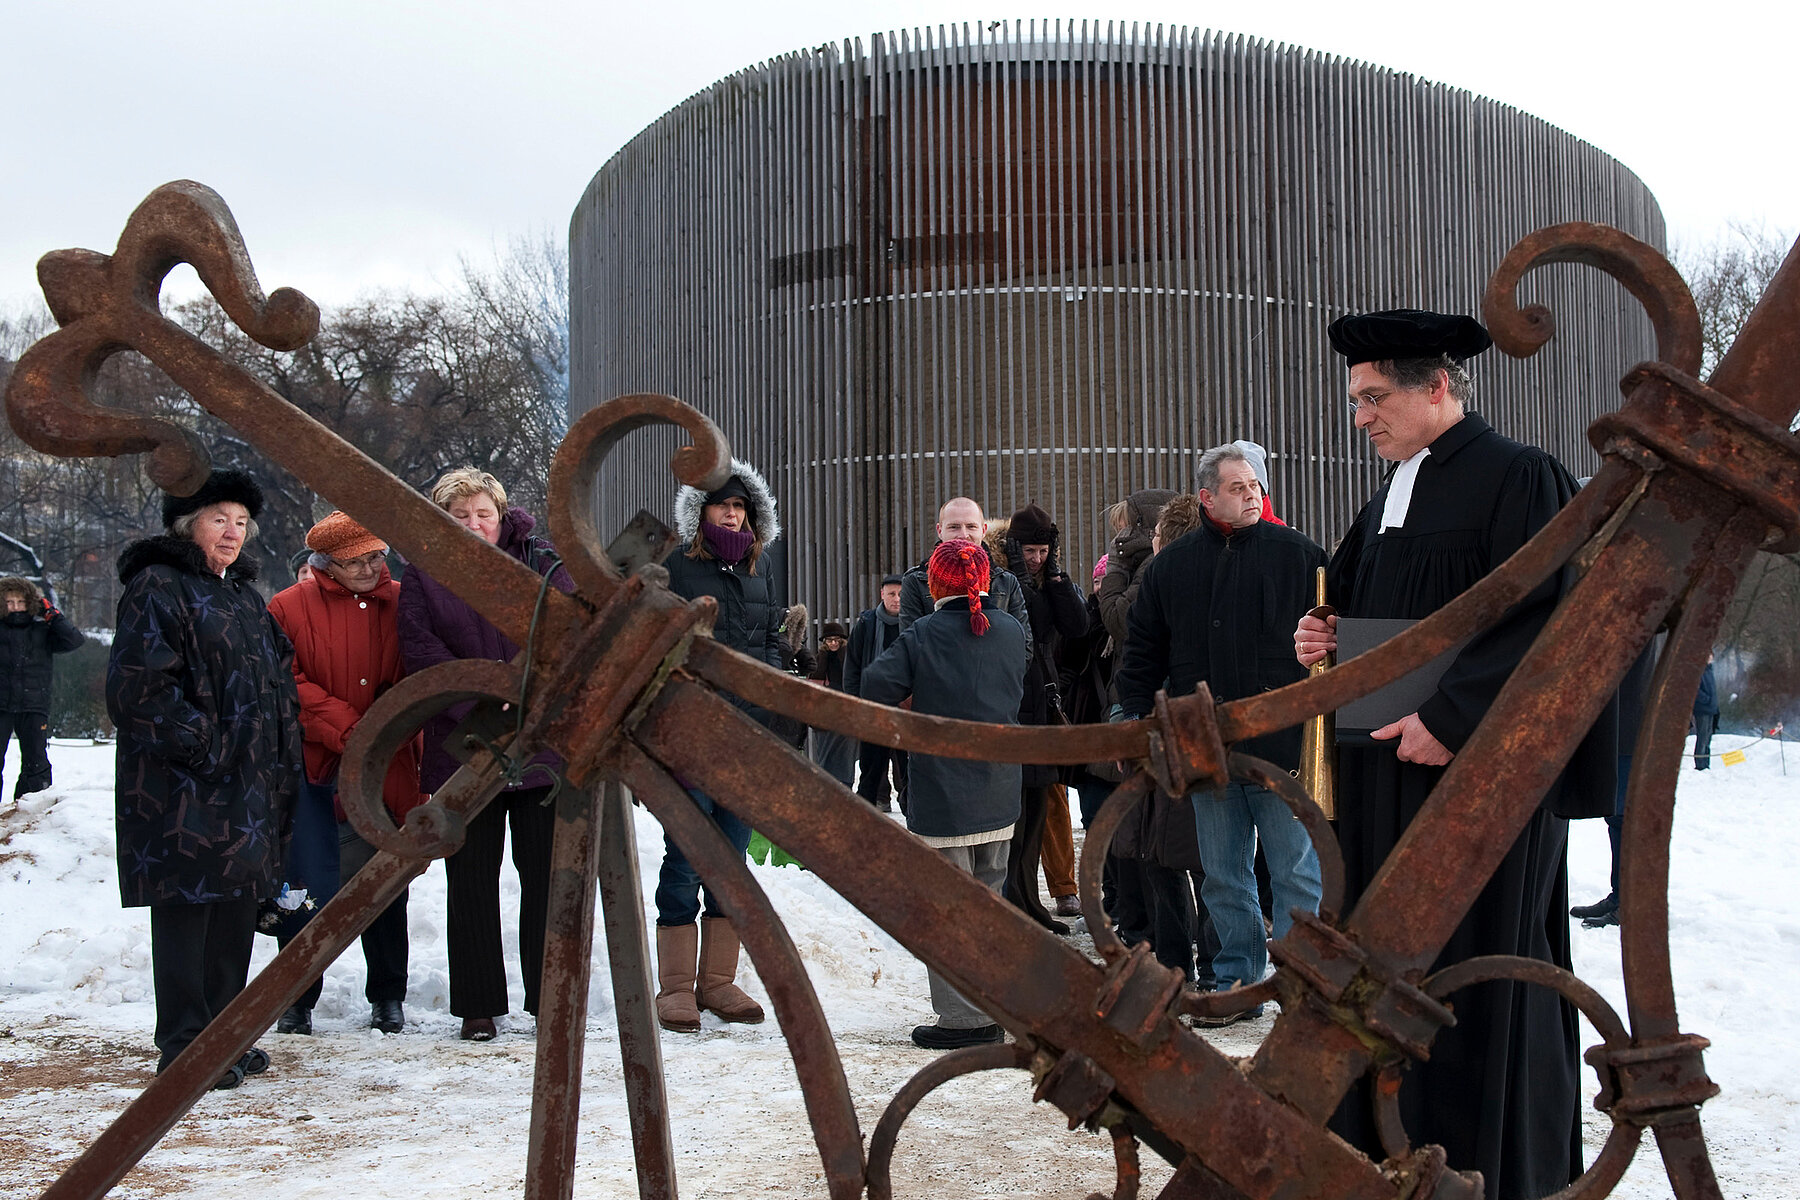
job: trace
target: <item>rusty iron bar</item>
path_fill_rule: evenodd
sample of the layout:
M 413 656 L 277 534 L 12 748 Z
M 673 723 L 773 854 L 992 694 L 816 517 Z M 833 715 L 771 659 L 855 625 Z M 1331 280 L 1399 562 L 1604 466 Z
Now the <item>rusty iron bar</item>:
M 599 848 L 598 788 L 562 787 L 555 792 L 555 812 L 542 965 L 528 1158 L 534 1169 L 526 1177 L 525 1200 L 569 1200 L 573 1195 L 592 955 Z
M 530 662 L 449 664 L 406 680 L 369 711 L 345 758 L 346 810 L 381 853 L 46 1194 L 97 1197 L 112 1185 L 431 856 L 455 848 L 462 823 L 538 750 L 558 751 L 572 786 L 559 820 L 556 990 L 584 992 L 579 947 L 591 943 L 596 844 L 591 791 L 620 776 L 643 798 L 734 912 L 791 1044 L 833 1196 L 857 1196 L 868 1180 L 847 1088 L 823 1015 L 786 931 L 745 867 L 670 774 L 730 804 L 1046 1058 L 1038 1092 L 1079 1122 L 1116 1103 L 1182 1160 L 1167 1194 L 1303 1198 L 1469 1195 L 1477 1181 L 1448 1168 L 1438 1147 L 1408 1148 L 1391 1119 L 1383 1135 L 1395 1155 L 1379 1167 L 1323 1130 L 1332 1108 L 1366 1069 L 1387 1080 L 1399 1054 L 1422 1055 L 1451 1013 L 1416 983 L 1638 650 L 1675 607 L 1683 613 L 1661 673 L 1628 824 L 1626 974 L 1633 1038 L 1591 1051 L 1614 1122 L 1652 1127 L 1680 1197 L 1717 1195 L 1697 1112 L 1713 1089 L 1700 1064 L 1704 1041 L 1677 1029 L 1665 944 L 1668 816 L 1681 741 L 1674 710 L 1697 681 L 1699 657 L 1750 554 L 1793 538 L 1800 444 L 1786 433 L 1800 351 L 1785 333 L 1800 323 L 1800 249 L 1790 256 L 1708 390 L 1671 365 L 1628 376 L 1626 410 L 1594 431 L 1607 465 L 1568 510 L 1495 574 L 1389 647 L 1306 683 L 1216 711 L 1206 694 L 1160 701 L 1153 719 L 1094 731 L 1057 731 L 1059 750 L 1004 728 L 916 718 L 781 681 L 707 639 L 713 606 L 669 595 L 654 565 L 621 576 L 582 517 L 600 461 L 626 429 L 673 421 L 696 440 L 671 465 L 689 481 L 714 479 L 729 453 L 718 430 L 668 397 L 625 397 L 584 417 L 555 463 L 553 526 L 583 593 L 570 598 L 506 573 L 511 560 L 457 531 L 428 503 L 159 316 L 155 291 L 174 261 L 194 261 L 231 313 L 271 346 L 304 342 L 309 304 L 292 292 L 262 299 L 229 213 L 211 191 L 186 183 L 159 190 L 133 215 L 114 258 L 74 251 L 48 256 L 42 275 L 61 329 L 26 352 L 7 391 L 9 419 L 29 443 L 60 454 L 150 451 L 158 482 L 189 487 L 205 461 L 178 428 L 108 413 L 84 399 L 83 374 L 119 348 L 139 348 L 292 470 L 349 511 L 384 498 L 390 519 L 371 523 L 441 578 L 484 582 L 465 595 L 533 653 Z M 712 689 L 724 688 L 815 724 L 934 754 L 1050 762 L 1134 757 L 1145 764 L 1101 815 L 1100 843 L 1156 778 L 1173 794 L 1265 766 L 1228 757 L 1228 745 L 1379 685 L 1496 618 L 1517 598 L 1571 560 L 1586 569 L 1355 909 L 1342 923 L 1306 915 L 1275 949 L 1283 1014 L 1244 1071 L 1183 1026 L 1180 975 L 1097 934 L 1106 966 L 1086 960 L 798 758 Z M 388 756 L 431 712 L 475 696 L 519 706 L 478 749 L 440 793 L 396 831 L 373 796 Z M 572 995 L 548 1017 L 534 1108 L 531 1195 L 566 1195 L 584 1026 Z M 650 1001 L 643 931 L 622 935 L 631 871 L 610 877 L 639 1024 L 625 1055 L 643 1195 L 674 1194 L 664 1106 L 642 1030 Z M 1588 248 L 1567 228 L 1524 250 L 1508 288 L 1547 254 L 1632 276 L 1676 355 L 1691 301 L 1628 239 Z M 1612 1141 L 1577 1193 L 1596 1193 L 1630 1153 Z M 1093 910 L 1099 858 L 1083 858 L 1084 905 Z M 1589 669 L 1566 681 L 1556 668 L 1573 656 Z M 1282 782 L 1284 800 L 1305 806 L 1305 794 Z
M 861 1131 L 834 1038 L 797 948 L 764 892 L 716 825 L 696 806 L 686 790 L 631 743 L 623 743 L 615 750 L 614 765 L 624 783 L 654 814 L 723 903 L 765 987 L 789 1047 L 821 1157 L 829 1195 L 835 1200 L 854 1200 L 863 1193 L 865 1172 Z
M 892 1200 L 891 1161 L 901 1128 L 916 1107 L 934 1090 L 953 1079 L 982 1071 L 1002 1069 L 1030 1070 L 1036 1051 L 1024 1041 L 961 1048 L 942 1055 L 913 1075 L 893 1096 L 871 1134 L 868 1157 L 867 1190 L 869 1200 Z
M 429 857 L 406 858 L 383 849 L 339 890 L 292 941 L 240 993 L 161 1074 L 154 1079 L 42 1195 L 44 1200 L 96 1200 L 107 1193 L 274 1023 L 277 1018 L 429 864 Z M 477 814 L 500 790 L 504 782 L 495 763 L 485 761 L 479 769 L 464 766 L 437 794 L 436 800 L 461 821 Z
M 659 1032 L 654 1016 L 653 966 L 644 917 L 632 803 L 621 784 L 603 783 L 598 879 L 618 1027 L 619 1045 L 640 1200 L 676 1200 L 675 1145 L 670 1129 Z

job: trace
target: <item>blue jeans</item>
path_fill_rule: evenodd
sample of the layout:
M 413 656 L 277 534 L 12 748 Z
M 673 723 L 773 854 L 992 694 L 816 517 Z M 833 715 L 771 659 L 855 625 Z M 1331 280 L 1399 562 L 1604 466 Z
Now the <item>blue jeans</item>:
M 658 926 L 680 926 L 693 924 L 699 916 L 702 890 L 700 876 L 674 841 L 665 833 L 665 853 L 655 894 Z M 751 829 L 733 814 L 704 793 L 689 788 L 689 794 L 704 813 L 708 813 L 741 858 L 747 849 L 751 835 Z M 708 918 L 727 915 L 710 888 L 704 888 L 705 911 Z
M 1256 843 L 1260 835 L 1271 878 L 1274 903 L 1273 936 L 1280 940 L 1292 926 L 1291 909 L 1300 908 L 1316 914 L 1322 892 L 1319 860 L 1304 827 L 1278 796 L 1259 785 L 1232 782 L 1221 793 L 1201 792 L 1190 797 L 1195 813 L 1198 847 L 1205 874 L 1201 896 L 1216 928 L 1220 949 L 1213 963 L 1216 986 L 1223 991 L 1239 983 L 1248 986 L 1260 981 L 1267 967 L 1267 949 L 1254 869 Z

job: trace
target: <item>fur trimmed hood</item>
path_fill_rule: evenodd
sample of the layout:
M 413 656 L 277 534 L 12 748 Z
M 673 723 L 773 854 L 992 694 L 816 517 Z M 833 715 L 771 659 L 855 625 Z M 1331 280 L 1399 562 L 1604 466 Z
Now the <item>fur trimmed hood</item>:
M 765 550 L 778 540 L 782 533 L 776 499 L 764 476 L 751 465 L 734 457 L 731 461 L 731 472 L 743 485 L 749 495 L 750 523 L 763 543 Z M 682 543 L 691 543 L 699 530 L 702 513 L 708 493 L 684 484 L 678 490 L 674 507 L 675 532 Z
M 0 595 L 8 593 L 20 593 L 26 597 L 27 610 L 36 615 L 43 599 L 43 593 L 33 581 L 22 576 L 10 575 L 0 577 Z
M 157 535 L 131 542 L 121 554 L 118 563 L 118 573 L 121 583 L 129 583 L 132 578 L 149 567 L 157 565 L 171 566 L 187 573 L 201 576 L 210 575 L 203 552 L 197 544 L 188 538 L 169 535 Z M 241 552 L 239 556 L 227 569 L 226 576 L 235 581 L 248 583 L 255 580 L 259 574 L 255 558 Z

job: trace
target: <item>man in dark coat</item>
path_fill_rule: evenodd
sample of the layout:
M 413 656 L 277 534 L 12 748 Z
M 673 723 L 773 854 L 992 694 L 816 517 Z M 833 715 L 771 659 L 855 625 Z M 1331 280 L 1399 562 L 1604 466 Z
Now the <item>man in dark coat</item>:
M 849 635 L 843 670 L 843 690 L 853 696 L 861 696 L 861 675 L 901 634 L 902 576 L 890 574 L 881 581 L 878 606 L 859 614 Z M 905 751 L 876 744 L 858 742 L 858 794 L 881 811 L 891 811 L 895 801 L 904 814 L 907 802 L 907 756 Z M 894 802 L 889 800 L 889 776 L 892 767 Z
M 16 735 L 20 745 L 21 765 L 14 792 L 14 798 L 51 787 L 52 769 L 48 754 L 48 733 L 53 655 L 73 651 L 86 640 L 65 614 L 54 608 L 31 581 L 19 576 L 0 577 L 0 597 L 4 598 L 4 615 L 0 617 L 0 764 L 4 759 L 6 744 Z
M 1549 521 L 1576 490 L 1573 477 L 1549 453 L 1507 439 L 1467 409 L 1473 390 L 1463 363 L 1492 344 L 1485 330 L 1470 318 L 1408 309 L 1341 318 L 1329 329 L 1333 347 L 1346 358 L 1355 422 L 1393 471 L 1344 537 L 1331 561 L 1327 590 L 1337 613 L 1352 617 L 1424 619 L 1493 571 Z M 1550 989 L 1502 982 L 1464 989 L 1456 995 L 1456 1024 L 1437 1033 L 1427 1061 L 1411 1063 L 1400 1096 L 1402 1122 L 1415 1143 L 1442 1145 L 1452 1168 L 1482 1172 L 1490 1198 L 1542 1196 L 1564 1187 L 1580 1170 L 1576 1011 Z M 1420 709 L 1373 733 L 1383 745 L 1339 748 L 1339 836 L 1346 867 L 1346 911 L 1354 904 L 1484 715 L 1550 614 L 1566 581 L 1553 577 L 1521 601 L 1500 623 L 1465 645 Z M 1609 731 L 1590 754 L 1581 754 L 1548 795 L 1454 933 L 1433 970 L 1480 955 L 1519 955 L 1570 967 L 1566 861 L 1566 816 L 1604 816 L 1611 808 L 1616 749 Z M 1380 1155 L 1366 1085 L 1349 1094 L 1333 1124 L 1353 1144 Z M 1335 621 L 1307 617 L 1295 632 L 1296 655 L 1304 666 L 1335 647 Z
M 1129 635 L 1114 679 L 1122 711 L 1127 720 L 1153 713 L 1155 692 L 1166 683 L 1169 696 L 1188 695 L 1203 681 L 1220 704 L 1297 682 L 1306 675 L 1288 651 L 1293 621 L 1312 605 L 1315 571 L 1326 563 L 1325 551 L 1296 530 L 1263 520 L 1264 496 L 1254 466 L 1240 447 L 1226 444 L 1206 451 L 1198 467 L 1198 500 L 1204 516 L 1196 529 L 1163 546 L 1144 569 L 1129 616 Z M 1321 894 L 1320 862 L 1304 827 L 1277 795 L 1258 785 L 1235 781 L 1220 792 L 1196 793 L 1190 798 L 1204 878 L 1200 897 L 1215 926 L 1219 947 L 1212 964 L 1215 985 L 1222 990 L 1259 983 L 1267 968 L 1265 933 L 1254 868 L 1257 843 L 1264 849 L 1275 897 L 1273 934 L 1285 937 L 1295 908 L 1316 914 Z M 1300 761 L 1300 729 L 1294 728 L 1247 741 L 1234 748 L 1292 772 Z M 1262 1015 L 1259 1006 L 1217 1020 L 1222 1024 Z
M 117 859 L 123 905 L 149 907 L 157 1013 L 156 1042 L 162 1071 L 241 990 L 247 978 L 258 905 L 276 895 L 292 807 L 303 779 L 302 740 L 291 645 L 253 586 L 255 558 L 240 555 L 263 503 L 260 488 L 242 471 L 215 471 L 193 496 L 164 498 L 165 534 L 130 543 L 117 568 L 122 585 L 106 685 L 107 710 L 117 728 L 116 799 Z M 268 1066 L 267 1056 L 253 1049 L 218 1082 L 228 1088 Z
M 1720 713 L 1715 679 L 1713 655 L 1709 654 L 1708 660 L 1702 675 L 1694 704 L 1692 718 L 1695 735 L 1694 761 L 1696 770 L 1708 770 L 1711 764 L 1710 746 L 1713 735 L 1717 728 Z
M 910 696 L 916 713 L 999 724 L 1015 724 L 1022 697 L 1026 652 L 1022 623 L 987 604 L 990 562 L 979 544 L 954 539 L 940 544 L 928 562 L 935 609 L 918 620 L 863 675 L 864 698 L 893 705 Z M 999 887 L 1005 876 L 1008 843 L 1021 806 L 1019 765 L 913 754 L 908 829 L 992 890 Z M 993 1019 L 928 968 L 935 1024 L 915 1027 L 911 1038 L 921 1048 L 948 1049 L 1001 1040 L 1002 1032 Z
M 1032 502 L 1007 520 L 997 555 L 990 546 L 990 561 L 1009 567 L 1021 590 L 1031 639 L 1018 722 L 1023 725 L 1067 724 L 1060 697 L 1057 655 L 1063 638 L 1079 638 L 1087 629 L 1086 604 L 1060 564 L 1060 531 L 1048 513 Z M 1039 861 L 1049 855 L 1046 871 L 1049 890 L 1063 915 L 1076 915 L 1072 832 L 1062 769 L 1047 765 L 1025 765 L 1022 769 L 1022 814 L 1011 843 L 1005 896 L 1043 926 L 1061 934 L 1069 928 L 1051 916 L 1040 899 L 1038 884 Z

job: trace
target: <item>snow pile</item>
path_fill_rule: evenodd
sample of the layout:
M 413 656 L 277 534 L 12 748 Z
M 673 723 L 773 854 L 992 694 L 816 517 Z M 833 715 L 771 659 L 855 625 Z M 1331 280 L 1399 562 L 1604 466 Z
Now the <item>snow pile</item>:
M 212 1093 L 132 1172 L 114 1195 L 168 1197 L 232 1194 L 276 1184 L 291 1199 L 423 1189 L 446 1195 L 515 1194 L 522 1188 L 535 1051 L 533 1020 L 523 1014 L 516 943 L 507 949 L 514 1012 L 493 1044 L 460 1043 L 447 1002 L 443 867 L 435 863 L 410 890 L 411 964 L 405 1033 L 388 1038 L 368 1029 L 361 952 L 353 947 L 328 972 L 312 1038 L 264 1036 L 274 1067 L 236 1092 Z M 114 868 L 111 747 L 52 745 L 58 787 L 0 808 L 0 1122 L 0 1197 L 35 1196 L 141 1088 L 155 1065 L 147 913 L 120 909 Z M 1800 850 L 1794 800 L 1800 772 L 1784 777 L 1775 744 L 1763 744 L 1740 766 L 1683 772 L 1674 836 L 1671 931 L 1682 1028 L 1713 1039 L 1706 1068 L 1724 1090 L 1703 1112 L 1725 1195 L 1759 1198 L 1789 1196 L 1800 1173 L 1800 1040 L 1788 998 L 1800 990 L 1800 922 L 1789 877 Z M 801 1095 L 778 1026 L 725 1027 L 709 1015 L 700 1034 L 662 1038 L 683 1196 L 820 1196 L 824 1190 Z M 815 876 L 792 868 L 751 867 L 800 950 L 835 1033 L 865 1138 L 896 1089 L 935 1056 L 910 1045 L 910 1027 L 931 1020 L 922 965 Z M 958 1081 L 931 1096 L 904 1128 L 894 1167 L 896 1195 L 1083 1197 L 1111 1187 L 1110 1143 L 1065 1129 L 1059 1113 L 1031 1103 L 1024 1075 L 1002 1071 Z M 634 1196 L 636 1188 L 603 941 L 595 943 L 577 1191 L 584 1196 Z M 1575 929 L 1576 971 L 1625 1012 L 1617 929 Z M 1571 900 L 1586 903 L 1606 893 L 1609 849 L 1601 822 L 1578 822 L 1571 831 Z M 1648 1138 L 1618 1196 L 1667 1197 L 1670 1188 Z M 662 851 L 661 828 L 640 809 L 636 824 L 647 909 Z M 1268 1018 L 1207 1035 L 1227 1053 L 1247 1054 L 1273 1022 Z M 519 886 L 509 864 L 502 872 L 503 923 L 512 941 Z M 1146 1149 L 1144 1195 L 1154 1195 L 1170 1172 Z M 1605 1116 L 1589 1111 L 1586 1131 L 1590 1157 L 1608 1132 Z M 259 937 L 254 970 L 273 957 L 274 941 Z M 766 991 L 747 969 L 746 988 L 766 1003 Z

